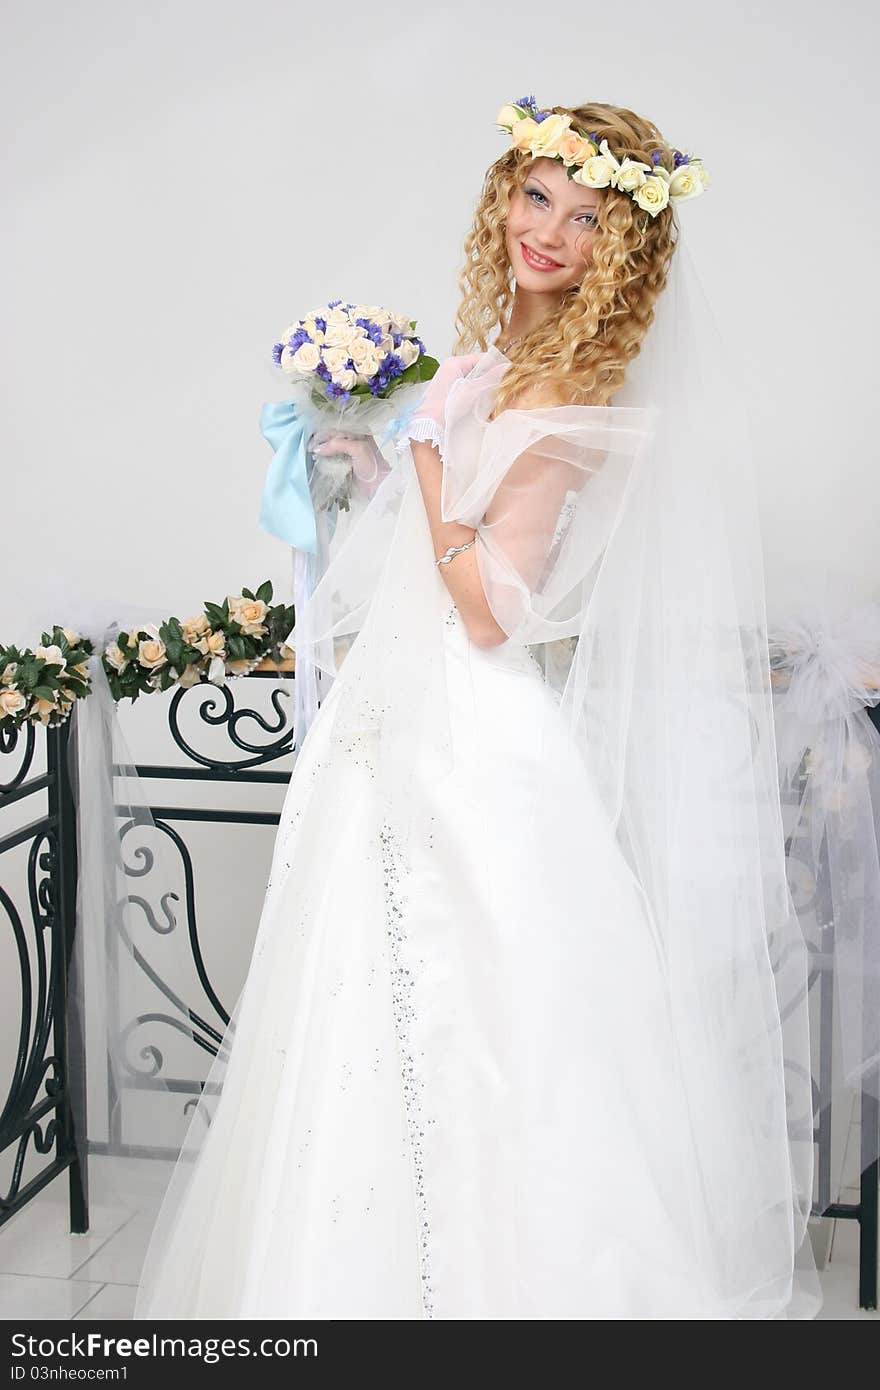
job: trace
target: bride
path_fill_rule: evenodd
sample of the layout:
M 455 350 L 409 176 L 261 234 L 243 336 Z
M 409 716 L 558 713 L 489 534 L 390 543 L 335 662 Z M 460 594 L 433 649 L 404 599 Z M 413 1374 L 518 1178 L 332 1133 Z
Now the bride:
M 371 440 L 318 435 L 316 453 L 347 451 L 376 484 L 287 640 L 329 686 L 289 779 L 250 968 L 158 1216 L 138 1290 L 135 1318 L 525 1319 L 810 1318 L 817 1312 L 806 1234 L 812 1162 L 803 946 L 785 882 L 757 528 L 743 415 L 680 238 L 677 207 L 707 187 L 702 161 L 671 148 L 649 120 L 605 103 L 541 110 L 527 97 L 497 114 L 511 145 L 489 169 L 466 243 L 457 343 L 398 436 L 391 468 Z

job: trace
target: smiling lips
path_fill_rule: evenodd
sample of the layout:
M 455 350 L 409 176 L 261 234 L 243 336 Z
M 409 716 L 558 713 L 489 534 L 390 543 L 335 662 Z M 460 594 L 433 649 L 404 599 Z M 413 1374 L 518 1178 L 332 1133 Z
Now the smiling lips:
M 544 257 L 542 257 L 524 242 L 520 243 L 522 254 L 526 264 L 537 270 L 542 270 L 547 271 L 561 268 L 561 264 Z

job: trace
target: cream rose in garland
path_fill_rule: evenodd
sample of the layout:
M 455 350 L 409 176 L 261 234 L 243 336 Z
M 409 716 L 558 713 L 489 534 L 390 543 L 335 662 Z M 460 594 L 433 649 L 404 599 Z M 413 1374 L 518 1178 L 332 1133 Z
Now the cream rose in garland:
M 160 625 L 150 624 L 129 632 L 122 632 L 104 651 L 104 664 L 113 697 L 136 699 L 142 693 L 179 687 L 187 688 L 204 680 L 222 686 L 228 678 L 249 674 L 264 657 L 277 650 L 291 629 L 295 615 L 291 604 L 270 606 L 273 585 L 267 580 L 255 593 L 245 588 L 240 594 L 228 594 L 222 604 L 206 602 L 203 612 L 181 620 L 173 616 Z
M 87 662 L 93 650 L 91 642 L 71 629 L 55 625 L 50 633 L 42 633 L 41 643 L 32 649 L 0 645 L 0 730 L 14 728 L 25 722 L 38 723 L 48 727 L 62 723 L 69 715 L 77 698 L 88 694 L 90 686 Z

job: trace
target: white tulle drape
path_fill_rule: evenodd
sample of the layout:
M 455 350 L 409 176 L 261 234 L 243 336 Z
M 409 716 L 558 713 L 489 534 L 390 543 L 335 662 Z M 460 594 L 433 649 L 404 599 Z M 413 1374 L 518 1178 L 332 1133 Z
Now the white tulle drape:
M 850 1108 L 855 1097 L 871 1100 L 860 1125 L 858 1163 L 849 1163 L 849 1182 L 880 1155 L 880 1134 L 876 1107 L 880 1094 L 880 736 L 866 710 L 880 702 L 880 604 L 875 600 L 856 602 L 854 577 L 836 573 L 801 576 L 802 597 L 773 618 L 770 631 L 780 788 L 786 815 L 786 843 L 791 887 L 809 945 L 814 998 L 813 1069 L 815 1123 L 825 1117 L 831 1145 L 826 1179 L 832 1199 L 839 1199 L 847 1132 L 830 1113 Z M 824 987 L 831 1009 L 823 1017 L 819 996 Z

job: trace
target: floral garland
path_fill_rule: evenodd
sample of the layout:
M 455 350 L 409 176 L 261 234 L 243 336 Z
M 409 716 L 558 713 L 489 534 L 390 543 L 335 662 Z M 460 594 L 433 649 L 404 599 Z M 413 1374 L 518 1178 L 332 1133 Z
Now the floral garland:
M 651 166 L 628 156 L 618 160 L 605 139 L 599 140 L 598 133 L 572 128 L 572 116 L 539 109 L 532 94 L 501 106 L 496 117 L 496 124 L 511 136 L 510 148 L 520 149 L 535 157 L 559 158 L 563 161 L 569 178 L 589 188 L 611 187 L 630 196 L 639 207 L 654 217 L 670 204 L 685 201 L 701 195 L 711 181 L 700 156 L 674 149 L 671 170 L 664 165 L 665 151 L 653 150 Z
M 227 678 L 249 675 L 265 658 L 283 662 L 295 656 L 284 640 L 294 626 L 294 605 L 278 604 L 271 607 L 272 585 L 267 579 L 255 592 L 245 588 L 237 595 L 227 595 L 222 604 L 205 602 L 204 612 L 181 621 L 172 616 L 160 625 L 151 624 L 121 632 L 102 652 L 102 664 L 114 700 L 138 698 L 142 694 L 168 690 L 175 685 L 186 688 L 204 681 L 223 686 Z M 95 651 L 92 640 L 68 628 L 54 624 L 51 634 L 44 632 L 36 649 L 0 645 L 0 734 L 29 723 L 53 727 L 68 719 L 76 700 L 92 693 L 88 661 Z

